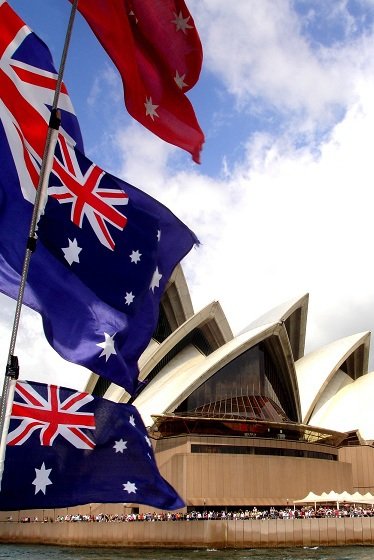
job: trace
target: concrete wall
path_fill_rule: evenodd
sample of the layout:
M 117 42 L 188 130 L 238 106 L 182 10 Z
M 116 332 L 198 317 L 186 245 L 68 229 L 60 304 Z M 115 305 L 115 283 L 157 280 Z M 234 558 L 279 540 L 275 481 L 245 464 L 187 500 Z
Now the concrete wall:
M 0 522 L 0 543 L 28 543 L 83 546 L 130 547 L 176 547 L 180 548 L 201 547 L 229 548 L 266 547 L 272 548 L 302 546 L 374 545 L 374 518 L 359 518 L 287 520 L 201 521 L 178 521 L 111 523 L 32 523 Z
M 350 462 L 300 457 L 292 457 L 261 454 L 261 447 L 288 450 L 312 451 L 322 453 L 338 454 L 338 450 L 325 445 L 286 440 L 280 441 L 262 438 L 231 438 L 215 436 L 206 437 L 189 435 L 158 440 L 155 448 L 157 460 L 161 473 L 181 495 L 188 506 L 213 506 L 284 505 L 303 498 L 311 491 L 318 494 L 324 491 L 353 492 L 352 477 L 352 466 Z M 191 453 L 191 444 L 201 444 L 255 448 L 258 454 Z
M 374 447 L 369 445 L 365 445 L 361 446 L 350 446 L 339 449 L 339 460 L 352 464 L 353 488 L 363 494 L 368 493 L 366 492 L 374 493 Z

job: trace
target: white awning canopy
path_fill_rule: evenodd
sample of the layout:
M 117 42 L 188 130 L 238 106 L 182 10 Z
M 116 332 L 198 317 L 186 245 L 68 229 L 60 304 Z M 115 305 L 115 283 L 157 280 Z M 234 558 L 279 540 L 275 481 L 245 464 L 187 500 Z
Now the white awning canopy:
M 293 504 L 312 503 L 336 503 L 338 508 L 341 503 L 367 504 L 374 505 L 374 495 L 368 492 L 364 495 L 357 492 L 351 494 L 345 491 L 340 493 L 333 491 L 328 492 L 330 493 L 323 492 L 322 494 L 318 495 L 310 491 L 304 499 L 294 500 Z

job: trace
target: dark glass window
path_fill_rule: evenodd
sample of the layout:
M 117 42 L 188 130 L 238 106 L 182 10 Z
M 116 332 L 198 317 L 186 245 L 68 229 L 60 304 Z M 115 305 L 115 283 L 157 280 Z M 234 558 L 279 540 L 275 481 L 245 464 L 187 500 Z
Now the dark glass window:
M 337 455 L 327 453 L 297 449 L 265 447 L 250 447 L 242 446 L 220 445 L 198 444 L 191 444 L 191 453 L 202 453 L 225 454 L 249 454 L 275 456 L 296 457 L 311 458 L 336 461 L 337 459 Z
M 283 382 L 283 375 L 276 367 L 267 349 L 265 344 L 260 343 L 231 361 L 213 376 L 201 385 L 175 410 L 176 414 L 186 414 L 201 410 L 202 408 L 214 410 L 221 409 L 227 415 L 238 415 L 244 397 L 250 397 L 251 413 L 246 415 L 251 418 L 275 420 L 274 409 L 276 409 L 279 419 L 288 419 L 295 420 L 289 404 L 290 400 Z
M 155 330 L 152 337 L 153 338 L 160 343 L 162 342 L 171 334 L 172 330 L 169 323 L 162 305 L 159 305 L 159 313 L 158 322 Z
M 101 377 L 99 377 L 95 386 L 92 392 L 93 395 L 99 397 L 103 397 L 105 393 L 109 387 L 111 383 L 112 382 L 108 379 Z
M 162 369 L 176 356 L 181 353 L 183 349 L 189 345 L 195 346 L 202 354 L 207 355 L 211 354 L 214 350 L 209 343 L 203 333 L 200 329 L 195 329 L 181 340 L 178 344 L 174 345 L 170 351 L 164 356 L 150 372 L 147 377 L 144 384 L 137 393 L 129 402 L 132 403 L 134 399 L 138 396 L 148 383 L 153 380 Z M 155 334 L 153 338 L 159 342 L 162 342 L 161 337 L 157 338 Z M 165 328 L 163 332 L 165 336 L 167 331 Z M 159 318 L 159 324 L 157 328 L 159 330 L 160 320 Z M 163 308 L 160 305 L 160 310 Z

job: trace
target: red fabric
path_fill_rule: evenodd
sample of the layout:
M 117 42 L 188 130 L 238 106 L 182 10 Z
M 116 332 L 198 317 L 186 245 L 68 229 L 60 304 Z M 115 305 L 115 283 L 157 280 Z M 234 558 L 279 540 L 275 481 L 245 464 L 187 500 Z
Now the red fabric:
M 198 123 L 192 106 L 185 94 L 198 80 L 202 64 L 202 47 L 194 22 L 183 0 L 79 0 L 78 8 L 120 72 L 124 87 L 125 104 L 130 115 L 163 140 L 180 147 L 191 153 L 194 161 L 199 162 L 200 153 L 204 140 L 204 135 Z M 182 89 L 175 82 L 176 71 L 183 80 Z M 151 115 L 147 114 L 145 105 L 148 99 Z

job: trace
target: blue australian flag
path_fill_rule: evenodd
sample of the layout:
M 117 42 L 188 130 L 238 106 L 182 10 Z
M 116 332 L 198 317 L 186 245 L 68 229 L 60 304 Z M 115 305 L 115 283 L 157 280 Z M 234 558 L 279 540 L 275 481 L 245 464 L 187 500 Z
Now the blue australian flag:
M 123 387 L 132 395 L 137 388 L 138 358 L 147 346 L 156 327 L 160 300 L 173 269 L 198 241 L 194 233 L 168 209 L 152 197 L 104 171 L 85 157 L 77 121 L 66 89 L 63 84 L 59 103 L 62 119 L 50 176 L 47 196 L 37 228 L 38 243 L 31 259 L 23 303 L 41 313 L 46 337 L 53 348 L 65 359 L 83 366 Z M 0 6 L 0 162 L 0 290 L 13 298 L 17 297 L 20 278 L 50 114 L 50 109 L 57 77 L 48 48 L 24 23 L 4 1 Z
M 184 507 L 184 503 L 177 493 L 161 475 L 155 461 L 152 445 L 139 413 L 132 405 L 113 402 L 69 389 L 55 386 L 22 381 L 17 382 L 7 442 L 5 462 L 0 494 L 0 509 L 4 511 L 66 507 L 91 503 L 139 503 L 162 509 L 172 510 Z

